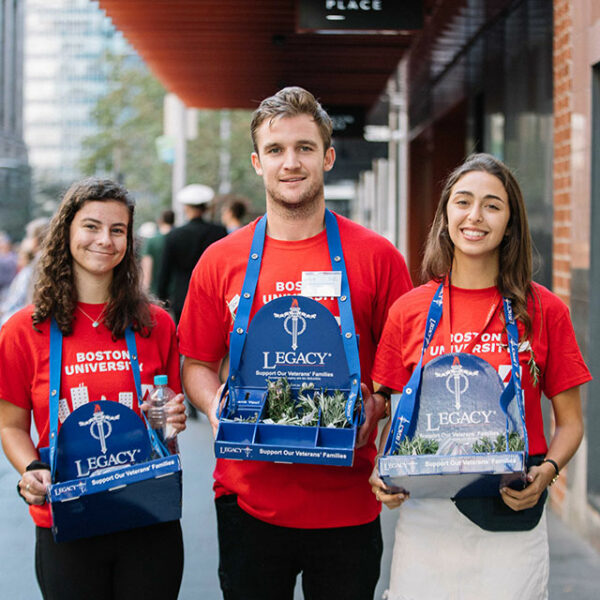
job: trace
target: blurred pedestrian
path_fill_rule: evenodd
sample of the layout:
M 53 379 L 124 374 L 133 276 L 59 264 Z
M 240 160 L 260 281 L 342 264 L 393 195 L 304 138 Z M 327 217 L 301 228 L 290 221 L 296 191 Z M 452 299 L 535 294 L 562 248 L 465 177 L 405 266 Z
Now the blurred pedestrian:
M 248 200 L 244 197 L 231 194 L 222 196 L 219 199 L 222 204 L 221 213 L 221 222 L 225 227 L 228 234 L 238 229 L 244 225 L 243 219 L 244 219 L 248 211 Z
M 142 282 L 144 290 L 149 291 L 156 296 L 158 296 L 158 280 L 164 245 L 166 235 L 171 231 L 174 225 L 175 216 L 171 208 L 163 211 L 157 220 L 158 233 L 144 240 L 142 250 L 141 265 L 143 276 Z
M 47 218 L 42 217 L 27 223 L 25 236 L 20 245 L 18 257 L 18 272 L 10 285 L 0 306 L 0 327 L 14 314 L 32 301 L 34 292 L 37 263 L 48 228 L 49 222 Z
M 10 238 L 4 231 L 0 231 L 0 302 L 2 301 L 11 283 L 17 272 L 17 255 L 13 250 Z
M 183 568 L 183 544 L 179 520 L 134 529 L 57 543 L 51 533 L 52 517 L 46 494 L 51 481 L 50 465 L 41 461 L 40 449 L 49 445 L 49 388 L 50 328 L 53 319 L 63 337 L 60 372 L 60 395 L 63 412 L 73 413 L 84 387 L 88 398 L 112 401 L 138 397 L 129 359 L 123 369 L 115 368 L 114 356 L 129 356 L 125 335 L 130 326 L 134 333 L 141 370 L 141 384 L 151 386 L 155 374 L 168 374 L 170 388 L 180 391 L 179 360 L 174 324 L 165 311 L 149 303 L 139 283 L 139 272 L 134 250 L 133 225 L 134 205 L 126 189 L 110 180 L 87 179 L 70 186 L 52 222 L 40 260 L 39 277 L 33 304 L 16 313 L 0 331 L 0 434 L 6 455 L 20 475 L 17 490 L 25 502 L 36 525 L 36 574 L 44 600 L 108 600 L 133 597 L 160 600 L 177 599 Z M 186 428 L 182 393 L 168 403 L 168 421 L 178 432 Z M 38 443 L 33 442 L 30 432 L 32 417 L 37 429 Z M 139 402 L 132 402 L 130 407 L 139 416 Z M 73 365 L 87 367 L 73 370 Z
M 531 240 L 522 192 L 512 173 L 504 164 L 489 154 L 474 154 L 452 172 L 447 179 L 427 241 L 422 269 L 427 282 L 399 299 L 390 310 L 372 370 L 376 389 L 385 393 L 403 389 L 422 361 L 427 363 L 464 341 L 454 360 L 466 352 L 475 355 L 497 372 L 509 371 L 515 379 L 516 401 L 522 405 L 528 442 L 528 469 L 525 489 L 514 489 L 502 483 L 497 496 L 453 499 L 415 498 L 387 489 L 375 470 L 370 479 L 375 497 L 392 509 L 402 505 L 397 522 L 388 599 L 459 598 L 466 600 L 544 600 L 548 599 L 549 549 L 544 505 L 549 488 L 576 451 L 583 437 L 583 420 L 579 386 L 592 379 L 578 348 L 568 309 L 557 296 L 531 279 Z M 542 393 L 549 399 L 556 424 L 548 445 L 545 438 L 542 411 Z M 492 387 L 473 377 L 468 385 L 486 395 Z M 438 320 L 440 325 L 424 344 L 423 335 Z M 429 308 L 435 304 L 443 308 L 439 320 Z M 465 423 L 464 414 L 455 413 L 454 423 Z M 389 421 L 383 433 L 380 450 L 384 450 Z M 502 340 L 497 343 L 481 343 L 484 338 Z M 515 328 L 507 317 L 514 314 Z M 499 396 L 496 410 L 501 413 Z
M 209 186 L 198 184 L 191 184 L 179 191 L 175 199 L 184 206 L 184 211 L 188 222 L 182 226 L 172 229 L 165 237 L 163 253 L 159 270 L 157 291 L 160 300 L 170 300 L 170 306 L 174 314 L 175 322 L 179 322 L 193 269 L 201 256 L 209 245 L 228 234 L 224 227 L 205 221 L 203 217 L 214 196 L 214 192 Z

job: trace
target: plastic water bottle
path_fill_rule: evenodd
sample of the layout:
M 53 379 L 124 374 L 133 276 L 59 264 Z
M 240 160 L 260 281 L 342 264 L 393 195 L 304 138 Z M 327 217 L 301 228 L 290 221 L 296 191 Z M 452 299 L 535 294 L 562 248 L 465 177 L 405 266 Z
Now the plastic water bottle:
M 165 405 L 176 395 L 174 391 L 168 387 L 168 375 L 156 375 L 154 378 L 154 386 L 148 398 L 148 402 L 150 406 L 147 412 L 147 417 L 150 425 L 157 433 L 162 442 L 170 446 L 171 439 L 176 440 L 176 435 L 174 429 L 167 425 L 167 415 Z

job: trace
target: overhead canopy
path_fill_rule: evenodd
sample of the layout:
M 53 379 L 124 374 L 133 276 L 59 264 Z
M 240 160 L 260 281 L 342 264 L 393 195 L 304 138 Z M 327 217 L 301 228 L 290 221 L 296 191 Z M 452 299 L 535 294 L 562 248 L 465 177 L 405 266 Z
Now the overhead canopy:
M 255 108 L 260 100 L 287 85 L 299 85 L 311 91 L 327 106 L 351 106 L 369 109 L 384 90 L 388 79 L 414 38 L 415 31 L 400 31 L 393 34 L 326 34 L 297 32 L 297 0 L 104 0 L 100 0 L 100 5 L 167 89 L 176 94 L 190 107 L 207 108 Z M 436 0 L 424 0 L 425 16 L 430 12 Z

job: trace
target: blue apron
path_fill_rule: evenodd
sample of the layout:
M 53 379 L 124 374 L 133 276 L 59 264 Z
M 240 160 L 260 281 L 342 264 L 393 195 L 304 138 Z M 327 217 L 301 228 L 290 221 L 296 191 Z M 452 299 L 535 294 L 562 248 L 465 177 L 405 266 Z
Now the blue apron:
M 423 358 L 441 319 L 443 308 L 444 282 L 435 291 L 428 313 L 422 349 L 419 361 L 403 391 L 393 417 L 383 454 L 379 461 L 379 471 L 385 483 L 393 488 L 407 489 L 413 497 L 452 497 L 497 496 L 500 485 L 523 485 L 528 447 L 518 353 L 519 347 L 518 332 L 510 301 L 506 297 L 502 300 L 508 339 L 508 349 L 511 360 L 511 375 L 509 383 L 504 387 L 496 370 L 482 358 L 465 353 L 448 353 L 432 360 L 423 367 Z M 417 437 L 438 445 L 433 454 L 416 454 L 398 455 L 402 442 Z M 484 432 L 493 432 L 491 442 L 497 437 L 503 438 L 502 451 L 474 452 L 474 440 Z M 515 431 L 523 441 L 524 451 L 509 451 L 509 435 Z
M 161 522 L 175 520 L 181 518 L 181 467 L 178 454 L 171 456 L 154 430 L 149 427 L 145 414 L 141 411 L 142 419 L 131 409 L 117 402 L 102 400 L 88 402 L 70 413 L 58 432 L 58 421 L 62 355 L 62 334 L 53 318 L 50 327 L 49 445 L 48 456 L 53 482 L 48 492 L 53 518 L 53 534 L 56 541 L 64 541 L 135 528 Z M 140 371 L 134 332 L 129 326 L 125 334 L 138 401 L 142 403 Z M 44 448 L 39 453 L 45 458 Z
M 356 431 L 364 419 L 360 389 L 360 365 L 357 339 L 351 305 L 350 290 L 337 222 L 333 213 L 325 210 L 326 231 L 332 270 L 341 273 L 341 291 L 337 299 L 340 316 L 340 326 L 329 310 L 311 298 L 300 296 L 283 296 L 270 301 L 258 311 L 249 325 L 250 317 L 262 261 L 266 229 L 266 215 L 259 220 L 255 229 L 240 298 L 232 331 L 230 335 L 229 372 L 218 415 L 220 422 L 215 444 L 216 457 L 321 464 L 348 465 L 352 463 Z M 329 428 L 269 424 L 261 423 L 265 408 L 267 380 L 274 380 L 285 376 L 296 392 L 303 382 L 313 384 L 315 389 L 343 390 L 347 394 L 345 417 L 351 429 L 333 431 Z M 253 416 L 257 423 L 233 422 L 237 417 Z

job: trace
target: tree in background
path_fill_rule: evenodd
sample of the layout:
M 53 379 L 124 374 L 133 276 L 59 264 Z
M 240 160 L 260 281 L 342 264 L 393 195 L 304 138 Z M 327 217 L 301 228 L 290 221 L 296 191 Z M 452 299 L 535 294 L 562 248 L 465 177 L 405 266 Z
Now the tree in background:
M 81 169 L 87 175 L 109 176 L 119 180 L 135 195 L 138 205 L 138 224 L 145 220 L 153 220 L 160 211 L 171 205 L 171 166 L 160 160 L 156 148 L 156 139 L 163 134 L 163 104 L 165 89 L 138 58 L 107 55 L 103 62 L 110 82 L 109 92 L 98 101 L 91 115 L 98 128 L 98 133 L 85 139 L 83 143 Z M 262 212 L 264 204 L 264 193 L 261 182 L 252 169 L 250 159 L 252 148 L 249 130 L 251 111 L 233 110 L 231 114 L 231 137 L 228 142 L 231 159 L 230 176 L 233 192 L 247 196 L 257 212 Z M 187 144 L 187 183 L 205 183 L 219 191 L 220 110 L 198 110 L 198 137 Z

